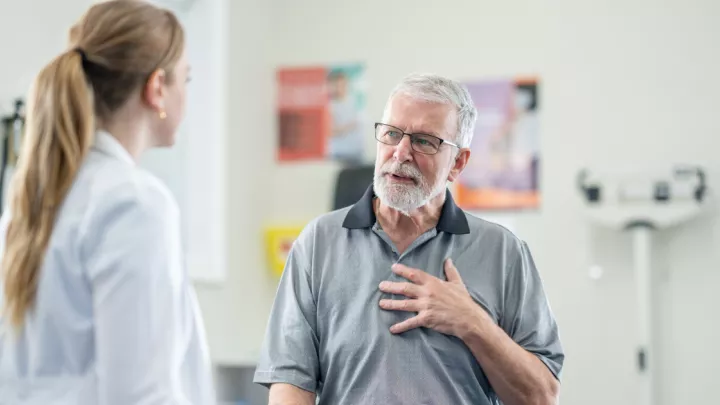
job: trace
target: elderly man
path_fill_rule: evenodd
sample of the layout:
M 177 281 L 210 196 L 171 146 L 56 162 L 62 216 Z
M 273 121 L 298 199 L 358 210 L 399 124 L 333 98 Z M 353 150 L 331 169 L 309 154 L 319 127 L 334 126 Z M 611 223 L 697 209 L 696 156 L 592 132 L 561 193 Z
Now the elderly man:
M 293 246 L 276 297 L 254 382 L 270 387 L 270 404 L 386 405 L 553 404 L 558 398 L 560 372 L 564 358 L 557 327 L 528 247 L 508 230 L 465 213 L 455 205 L 447 187 L 466 166 L 477 113 L 467 90 L 456 82 L 433 75 L 413 75 L 404 79 L 390 95 L 381 124 L 376 124 L 377 153 L 374 183 L 355 205 L 319 217 L 309 224 Z

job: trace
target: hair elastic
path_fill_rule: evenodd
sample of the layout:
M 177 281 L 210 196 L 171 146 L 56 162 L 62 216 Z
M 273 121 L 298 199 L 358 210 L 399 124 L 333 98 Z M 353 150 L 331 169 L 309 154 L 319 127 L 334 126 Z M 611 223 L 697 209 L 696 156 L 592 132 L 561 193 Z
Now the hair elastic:
M 88 61 L 87 55 L 85 51 L 81 48 L 80 47 L 76 47 L 75 49 L 74 47 L 74 52 L 78 53 L 81 57 L 83 64 L 87 63 Z

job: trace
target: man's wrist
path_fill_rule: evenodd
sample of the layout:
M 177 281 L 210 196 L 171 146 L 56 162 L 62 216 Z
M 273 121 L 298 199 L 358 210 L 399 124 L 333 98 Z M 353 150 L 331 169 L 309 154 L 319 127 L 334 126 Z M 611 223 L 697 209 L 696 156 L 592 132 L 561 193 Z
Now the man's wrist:
M 456 336 L 465 342 L 480 339 L 485 335 L 488 328 L 493 322 L 491 318 L 484 309 L 477 305 L 469 313 L 461 323 L 456 334 Z

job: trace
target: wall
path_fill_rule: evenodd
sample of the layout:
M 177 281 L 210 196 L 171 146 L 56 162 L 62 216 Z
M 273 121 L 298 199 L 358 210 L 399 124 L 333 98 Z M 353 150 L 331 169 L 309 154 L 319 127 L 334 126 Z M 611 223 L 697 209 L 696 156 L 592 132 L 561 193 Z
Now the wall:
M 273 27 L 276 33 L 275 63 L 286 65 L 319 64 L 361 60 L 368 64 L 369 112 L 379 118 L 387 94 L 399 78 L 412 71 L 430 71 L 461 79 L 468 79 L 532 73 L 541 77 L 542 207 L 538 212 L 519 215 L 514 220 L 518 232 L 529 244 L 541 270 L 552 306 L 558 318 L 567 353 L 562 396 L 562 404 L 637 404 L 633 331 L 635 325 L 632 262 L 629 236 L 587 227 L 574 181 L 579 168 L 652 167 L 685 162 L 706 165 L 714 190 L 720 189 L 718 97 L 720 61 L 717 51 L 720 41 L 720 4 L 714 1 L 552 2 L 503 2 L 447 0 L 442 2 L 392 1 L 305 1 L 278 0 L 274 2 Z M 720 282 L 720 219 L 714 212 L 673 232 L 662 231 L 657 234 L 655 259 L 657 274 L 657 344 L 660 351 L 659 399 L 661 404 L 701 403 L 715 396 L 715 377 L 720 370 L 720 355 L 712 349 L 720 336 L 720 325 L 709 311 L 720 306 L 715 289 Z M 310 195 L 303 193 L 303 182 L 310 181 L 328 186 L 334 169 L 326 164 L 275 166 L 268 218 L 311 217 L 325 211 L 330 194 Z M 596 262 L 605 268 L 605 277 L 596 282 L 588 278 L 588 267 Z M 372 148 L 372 131 L 368 129 L 368 148 Z M 292 205 L 280 199 L 291 194 Z
M 227 90 L 229 110 L 228 115 L 227 156 L 227 227 L 228 265 L 226 278 L 222 284 L 198 284 L 197 290 L 206 324 L 212 355 L 218 364 L 253 366 L 257 358 L 268 315 L 277 284 L 264 269 L 265 263 L 262 229 L 265 222 L 267 206 L 274 196 L 267 183 L 273 172 L 274 119 L 273 108 L 271 52 L 273 41 L 271 3 L 263 0 L 229 1 L 229 14 L 230 46 Z
M 67 33 L 70 26 L 93 1 L 89 0 L 76 0 L 63 2 L 40 0 L 8 1 L 3 0 L 0 12 L 4 20 L 0 25 L 0 38 L 3 38 L 1 47 L 2 53 L 0 65 L 0 115 L 11 113 L 13 100 L 18 97 L 25 97 L 27 90 L 35 75 L 50 59 L 67 46 Z M 34 9 L 41 9 L 44 13 L 39 13 Z

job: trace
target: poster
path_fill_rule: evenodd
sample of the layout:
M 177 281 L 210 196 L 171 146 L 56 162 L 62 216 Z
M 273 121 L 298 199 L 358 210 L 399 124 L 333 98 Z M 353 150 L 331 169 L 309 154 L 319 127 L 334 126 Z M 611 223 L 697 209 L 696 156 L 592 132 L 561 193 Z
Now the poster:
M 283 273 L 288 256 L 293 244 L 302 231 L 304 226 L 271 226 L 266 228 L 265 233 L 266 256 L 270 271 L 275 277 L 280 277 Z
M 471 147 L 471 156 L 467 166 L 456 183 L 454 192 L 458 205 L 469 210 L 511 210 L 536 209 L 540 206 L 539 169 L 541 160 L 538 115 L 539 107 L 538 98 L 539 88 L 537 79 L 501 79 L 466 83 L 470 93 L 478 110 L 478 118 Z
M 371 127 L 369 132 L 365 117 L 366 95 L 365 70 L 361 63 L 323 67 L 310 67 L 282 68 L 277 72 L 278 88 L 278 119 L 279 140 L 278 159 L 283 162 L 309 160 L 332 160 L 345 163 L 358 164 L 365 162 L 365 135 L 372 136 Z

